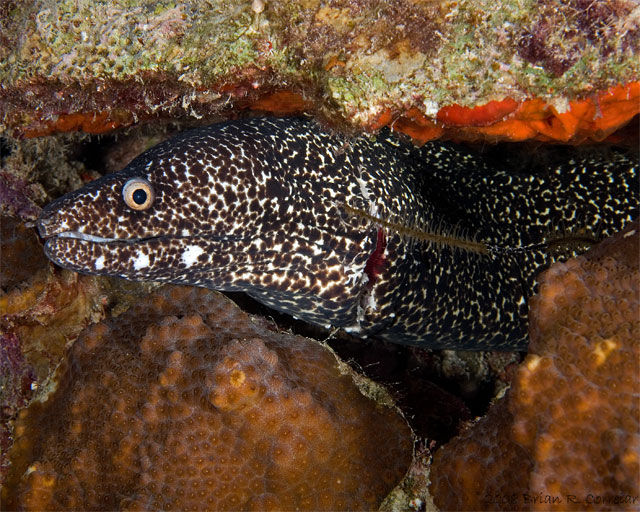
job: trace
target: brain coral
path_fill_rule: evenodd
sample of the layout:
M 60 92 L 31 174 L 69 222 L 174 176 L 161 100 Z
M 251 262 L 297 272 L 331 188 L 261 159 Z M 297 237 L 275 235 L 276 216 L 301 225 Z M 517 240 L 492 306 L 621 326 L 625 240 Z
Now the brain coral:
M 364 397 L 350 375 L 342 374 L 334 355 L 318 343 L 291 335 L 272 332 L 254 323 L 230 301 L 216 292 L 196 288 L 169 286 L 119 316 L 85 329 L 57 373 L 58 387 L 45 402 L 35 402 L 20 413 L 16 426 L 16 441 L 10 454 L 13 464 L 2 494 L 3 509 L 139 509 L 282 510 L 373 509 L 399 481 L 412 461 L 412 435 L 404 419 L 393 410 Z
M 442 509 L 615 510 L 640 507 L 640 380 L 640 313 L 639 226 L 637 220 L 621 233 L 599 245 L 583 256 L 553 266 L 540 276 L 540 292 L 531 300 L 530 352 L 520 368 L 510 391 L 482 420 L 436 453 L 432 468 L 432 492 L 436 505 Z

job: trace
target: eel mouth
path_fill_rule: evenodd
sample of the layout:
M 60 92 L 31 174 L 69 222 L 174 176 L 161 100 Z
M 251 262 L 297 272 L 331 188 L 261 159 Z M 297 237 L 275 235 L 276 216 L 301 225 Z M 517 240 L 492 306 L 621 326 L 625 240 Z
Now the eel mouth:
M 136 238 L 128 238 L 124 239 L 120 238 L 110 238 L 73 231 L 67 231 L 44 237 L 47 241 L 64 238 L 72 239 L 101 244 L 114 243 L 140 243 L 162 238 L 172 238 L 170 237 L 159 236 Z M 178 236 L 173 238 L 179 238 Z
M 68 232 L 63 232 L 47 237 L 48 239 L 59 238 L 67 238 L 78 239 L 98 243 L 106 243 L 110 242 L 121 241 L 120 239 L 112 238 L 107 238 L 89 234 L 71 231 L 66 231 Z

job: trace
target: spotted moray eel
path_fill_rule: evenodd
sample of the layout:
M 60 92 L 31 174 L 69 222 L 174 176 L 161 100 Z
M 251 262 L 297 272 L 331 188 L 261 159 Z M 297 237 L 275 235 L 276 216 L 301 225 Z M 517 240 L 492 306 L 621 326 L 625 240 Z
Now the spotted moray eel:
M 575 156 L 533 172 L 491 165 L 474 153 L 447 143 L 430 143 L 419 149 L 388 134 L 350 139 L 323 130 L 310 120 L 261 118 L 222 123 L 184 133 L 145 152 L 122 170 L 94 181 L 46 206 L 38 222 L 47 256 L 59 265 L 82 273 L 110 275 L 132 280 L 172 282 L 246 293 L 265 304 L 313 324 L 341 327 L 360 336 L 375 336 L 388 341 L 431 348 L 523 350 L 527 342 L 527 299 L 532 293 L 536 274 L 554 259 L 547 240 L 553 227 L 597 226 L 601 238 L 622 229 L 638 212 L 638 184 L 634 160 L 612 149 L 606 159 Z

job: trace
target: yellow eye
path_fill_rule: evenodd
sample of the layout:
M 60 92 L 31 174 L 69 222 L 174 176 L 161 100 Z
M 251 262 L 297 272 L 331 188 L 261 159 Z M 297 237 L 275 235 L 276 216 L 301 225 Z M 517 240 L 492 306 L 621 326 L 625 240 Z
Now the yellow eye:
M 142 178 L 132 178 L 124 184 L 122 192 L 125 203 L 131 208 L 135 210 L 145 210 L 151 207 L 155 198 L 155 194 L 153 188 L 149 182 Z

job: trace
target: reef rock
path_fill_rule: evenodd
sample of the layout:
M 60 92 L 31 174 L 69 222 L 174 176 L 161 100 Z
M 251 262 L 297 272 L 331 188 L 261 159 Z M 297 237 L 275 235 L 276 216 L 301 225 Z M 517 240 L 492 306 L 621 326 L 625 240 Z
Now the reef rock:
M 498 2 L 491 0 L 464 0 L 447 2 L 373 1 L 292 2 L 280 0 L 233 0 L 222 2 L 141 0 L 134 2 L 100 2 L 92 0 L 61 0 L 55 3 L 7 0 L 0 5 L 0 128 L 29 136 L 76 130 L 100 134 L 141 120 L 228 117 L 244 107 L 275 112 L 310 111 L 342 128 L 360 132 L 390 125 L 423 141 L 446 133 L 461 138 L 531 138 L 562 140 L 601 139 L 638 113 L 640 27 L 638 10 L 633 0 L 590 0 Z
M 0 216 L 0 255 L 2 263 L 0 270 L 0 314 L 6 314 L 16 309 L 15 300 L 11 300 L 12 307 L 9 306 L 9 301 L 5 299 L 8 290 L 12 290 L 26 281 L 33 279 L 36 274 L 44 272 L 48 263 L 41 246 L 34 231 L 25 227 L 25 225 L 16 218 L 5 216 Z
M 45 401 L 35 401 L 20 413 L 16 425 L 16 440 L 10 454 L 12 465 L 2 493 L 2 509 L 98 509 L 323 510 L 376 508 L 404 475 L 412 458 L 412 434 L 404 419 L 392 408 L 382 405 L 385 394 L 378 389 L 378 401 L 364 397 L 350 372 L 320 343 L 259 326 L 221 294 L 200 288 L 168 286 L 122 314 L 87 328 L 72 347 L 57 374 L 58 387 Z
M 491 510 L 604 510 L 637 509 L 640 505 L 640 381 L 640 312 L 639 225 L 637 220 L 619 234 L 580 257 L 554 265 L 541 275 L 539 292 L 531 301 L 530 352 L 521 366 L 507 395 L 489 411 L 488 415 L 436 453 L 432 467 L 430 489 L 437 507 L 448 510 L 474 509 Z

